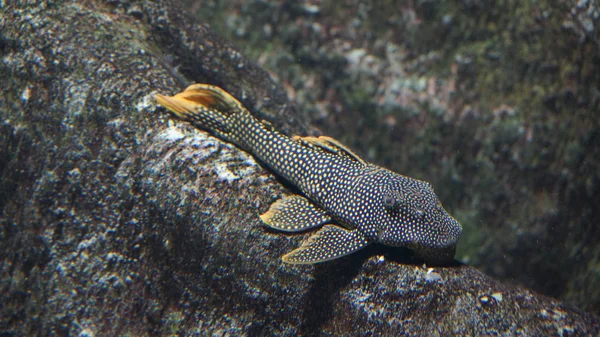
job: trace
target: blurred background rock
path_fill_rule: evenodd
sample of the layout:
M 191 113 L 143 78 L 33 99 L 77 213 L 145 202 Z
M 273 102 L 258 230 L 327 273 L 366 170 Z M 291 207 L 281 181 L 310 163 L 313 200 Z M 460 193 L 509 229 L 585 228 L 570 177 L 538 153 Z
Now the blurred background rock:
M 404 174 L 432 182 L 446 209 L 462 223 L 464 231 L 457 258 L 507 282 L 524 285 L 542 293 L 563 299 L 593 313 L 600 314 L 600 209 L 600 88 L 600 9 L 595 1 L 454 1 L 274 1 L 182 1 L 192 14 L 232 41 L 287 89 L 287 93 L 323 133 L 337 138 L 370 160 Z

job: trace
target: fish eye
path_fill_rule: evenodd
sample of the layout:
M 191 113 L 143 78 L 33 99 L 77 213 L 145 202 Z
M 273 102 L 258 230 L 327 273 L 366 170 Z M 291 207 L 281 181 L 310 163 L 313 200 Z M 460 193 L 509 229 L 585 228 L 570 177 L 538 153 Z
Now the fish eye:
M 383 197 L 383 205 L 387 208 L 393 208 L 395 207 L 397 203 L 396 200 L 393 195 L 389 194 L 388 194 Z

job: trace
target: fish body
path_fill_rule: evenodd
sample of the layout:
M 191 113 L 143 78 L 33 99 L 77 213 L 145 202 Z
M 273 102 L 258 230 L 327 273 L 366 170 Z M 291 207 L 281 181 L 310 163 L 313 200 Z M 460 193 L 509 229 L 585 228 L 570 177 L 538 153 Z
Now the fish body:
M 454 255 L 457 241 L 463 232 L 460 224 L 445 211 L 429 183 L 401 175 L 365 161 L 336 140 L 328 137 L 289 137 L 278 132 L 255 118 L 234 98 L 221 88 L 204 84 L 195 84 L 175 96 L 169 97 L 161 95 L 156 96 L 157 102 L 182 118 L 201 128 L 209 130 L 222 139 L 235 144 L 259 159 L 279 175 L 297 187 L 303 194 L 284 197 L 273 204 L 268 211 L 260 216 L 264 223 L 272 228 L 287 232 L 300 232 L 318 227 L 322 227 L 298 248 L 283 256 L 283 262 L 297 264 L 310 264 L 332 260 L 352 253 L 374 242 L 392 246 L 408 247 L 427 260 L 438 262 L 450 261 Z

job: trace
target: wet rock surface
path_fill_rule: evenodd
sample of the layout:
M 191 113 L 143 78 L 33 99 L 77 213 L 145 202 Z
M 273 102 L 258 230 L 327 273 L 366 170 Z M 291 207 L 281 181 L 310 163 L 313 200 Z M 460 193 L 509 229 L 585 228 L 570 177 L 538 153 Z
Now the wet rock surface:
M 59 2 L 49 1 L 3 4 L 0 22 L 0 79 L 3 90 L 0 99 L 0 204 L 1 208 L 0 333 L 7 336 L 38 335 L 202 335 L 241 336 L 352 335 L 368 333 L 388 335 L 464 335 L 583 336 L 600 334 L 598 318 L 557 300 L 493 280 L 471 267 L 458 264 L 431 270 L 412 260 L 407 251 L 375 246 L 341 260 L 316 266 L 295 267 L 281 264 L 280 256 L 300 243 L 304 235 L 286 235 L 264 229 L 258 217 L 274 200 L 292 191 L 246 153 L 170 116 L 151 101 L 153 93 L 176 93 L 186 81 L 216 83 L 235 95 L 254 113 L 288 133 L 314 134 L 308 123 L 312 116 L 296 110 L 279 84 L 274 83 L 265 72 L 205 26 L 189 19 L 175 2 Z M 302 8 L 315 16 L 316 7 Z

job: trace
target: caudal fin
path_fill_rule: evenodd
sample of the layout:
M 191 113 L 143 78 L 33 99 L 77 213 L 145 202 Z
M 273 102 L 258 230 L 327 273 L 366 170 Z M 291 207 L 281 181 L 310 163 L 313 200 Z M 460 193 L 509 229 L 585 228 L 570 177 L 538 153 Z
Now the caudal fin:
M 231 132 L 232 134 L 230 117 L 247 111 L 240 103 L 228 93 L 219 87 L 205 84 L 194 84 L 185 89 L 184 91 L 173 96 L 165 96 L 158 93 L 155 97 L 156 102 L 172 112 L 179 117 L 192 123 L 197 126 L 215 133 L 222 138 L 230 139 Z

